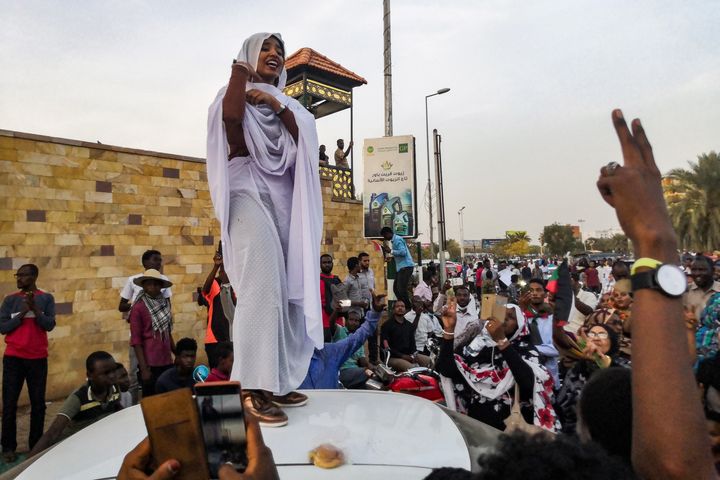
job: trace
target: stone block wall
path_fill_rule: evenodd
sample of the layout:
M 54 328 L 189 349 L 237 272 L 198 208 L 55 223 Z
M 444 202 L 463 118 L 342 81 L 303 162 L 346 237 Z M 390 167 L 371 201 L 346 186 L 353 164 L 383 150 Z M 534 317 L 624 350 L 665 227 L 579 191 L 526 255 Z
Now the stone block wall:
M 35 263 L 41 269 L 37 287 L 54 294 L 57 306 L 57 327 L 50 333 L 48 399 L 61 399 L 85 380 L 84 360 L 94 350 L 107 350 L 127 365 L 129 328 L 118 310 L 119 292 L 128 276 L 142 271 L 140 257 L 146 249 L 158 249 L 163 253 L 165 274 L 173 281 L 173 310 L 175 317 L 175 339 L 191 335 L 202 347 L 207 311 L 196 303 L 195 289 L 202 285 L 210 269 L 219 234 L 210 199 L 203 159 L 0 130 L 0 297 L 16 291 L 14 272 L 23 263 Z M 321 250 L 336 256 L 335 273 L 344 279 L 346 258 L 364 250 L 371 254 L 379 290 L 383 288 L 381 255 L 362 236 L 362 206 L 355 200 L 333 201 L 330 181 L 322 180 L 325 221 Z M 0 355 L 6 346 L 1 342 Z M 201 347 L 198 355 L 204 360 Z

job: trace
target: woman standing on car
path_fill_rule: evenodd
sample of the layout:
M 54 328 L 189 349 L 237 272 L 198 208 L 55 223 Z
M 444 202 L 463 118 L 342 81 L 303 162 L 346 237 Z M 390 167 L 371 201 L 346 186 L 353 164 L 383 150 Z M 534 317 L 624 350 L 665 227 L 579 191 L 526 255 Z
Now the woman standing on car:
M 537 352 L 531 344 L 527 321 L 518 305 L 508 304 L 506 319 L 502 322 L 491 318 L 486 323 L 482 331 L 467 345 L 460 344 L 453 350 L 457 306 L 454 299 L 450 299 L 442 317 L 445 328 L 436 367 L 437 371 L 453 381 L 459 410 L 464 411 L 473 418 L 501 430 L 505 429 L 504 421 L 510 414 L 515 395 L 515 389 L 519 388 L 521 411 L 526 422 L 556 433 L 560 427 L 552 406 L 553 380 L 548 371 L 540 364 Z

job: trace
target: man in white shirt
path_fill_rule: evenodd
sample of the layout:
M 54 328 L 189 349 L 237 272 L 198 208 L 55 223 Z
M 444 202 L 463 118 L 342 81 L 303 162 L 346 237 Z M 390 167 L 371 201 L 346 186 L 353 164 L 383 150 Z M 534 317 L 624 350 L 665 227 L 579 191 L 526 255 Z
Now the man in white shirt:
M 611 273 L 612 268 L 608 264 L 607 259 L 603 259 L 600 263 L 599 267 L 597 268 L 602 288 L 602 292 L 606 292 L 608 289 L 610 281 Z
M 130 310 L 134 301 L 143 289 L 134 283 L 134 280 L 144 275 L 145 270 L 153 269 L 161 272 L 163 260 L 161 252 L 154 250 L 148 250 L 141 256 L 141 261 L 144 268 L 143 272 L 137 274 L 129 277 L 120 294 L 121 298 L 119 303 L 118 310 L 123 313 L 123 318 L 127 319 L 127 314 Z M 138 390 L 139 386 L 136 373 L 138 368 L 137 358 L 133 347 L 129 345 L 129 373 L 130 383 L 129 392 L 132 394 L 133 404 L 136 404 L 138 400 Z M 166 288 L 162 290 L 163 297 L 170 299 L 172 295 L 171 288 Z M 170 280 L 164 275 L 160 276 L 165 280 Z
M 427 312 L 426 308 L 428 304 L 424 299 L 418 296 L 413 296 L 413 309 L 405 314 L 405 319 L 413 324 L 415 328 L 415 337 L 416 349 L 418 352 L 427 354 L 426 347 L 430 333 L 438 336 L 442 336 L 442 328 L 439 322 L 435 316 Z
M 457 302 L 457 318 L 455 330 L 455 339 L 459 338 L 466 329 L 470 322 L 478 320 L 479 314 L 476 303 L 467 286 L 460 286 L 455 288 L 455 294 Z
M 591 292 L 582 290 L 579 281 L 579 274 L 573 272 L 571 275 L 571 283 L 575 295 L 572 300 L 572 306 L 568 322 L 563 328 L 569 333 L 577 334 L 578 330 L 584 325 L 586 318 L 596 309 L 598 302 L 598 298 Z

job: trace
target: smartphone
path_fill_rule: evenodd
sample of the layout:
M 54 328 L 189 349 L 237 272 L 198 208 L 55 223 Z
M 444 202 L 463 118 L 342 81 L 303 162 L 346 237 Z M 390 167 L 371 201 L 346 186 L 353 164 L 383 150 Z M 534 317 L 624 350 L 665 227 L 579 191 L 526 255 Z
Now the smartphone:
M 177 459 L 182 465 L 181 471 L 173 478 L 183 480 L 210 480 L 198 410 L 190 388 L 185 388 L 144 398 L 141 402 L 141 407 L 151 446 L 154 460 L 158 465 L 171 458 Z
M 496 304 L 496 294 L 482 294 L 481 308 L 480 319 L 486 320 L 492 317 L 494 305 Z
M 349 299 L 345 299 L 343 300 L 339 300 L 339 303 L 340 307 L 345 309 L 351 307 L 351 300 Z
M 246 430 L 239 382 L 223 382 L 199 383 L 195 385 L 195 399 L 201 423 L 208 468 L 211 478 L 218 478 L 218 470 L 223 464 L 230 463 L 237 471 L 242 472 L 248 467 Z

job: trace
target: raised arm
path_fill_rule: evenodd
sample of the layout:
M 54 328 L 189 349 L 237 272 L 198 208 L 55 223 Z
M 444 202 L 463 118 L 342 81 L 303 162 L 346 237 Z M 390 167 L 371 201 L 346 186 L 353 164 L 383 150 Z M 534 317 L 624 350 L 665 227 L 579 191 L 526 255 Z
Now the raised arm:
M 222 264 L 222 256 L 216 253 L 213 258 L 213 267 L 209 273 L 204 283 L 202 291 L 205 296 L 209 294 L 216 276 L 219 269 Z
M 642 289 L 635 292 L 633 308 L 633 373 L 632 377 L 633 417 L 632 462 L 636 472 L 643 478 L 707 479 L 716 477 L 712 460 L 710 443 L 697 390 L 691 369 L 684 326 L 682 299 L 666 296 L 656 290 Z M 632 133 L 628 127 L 620 110 L 615 110 L 611 116 L 621 145 L 624 164 L 603 166 L 597 185 L 604 200 L 615 209 L 620 224 L 627 236 L 632 240 L 636 258 L 649 257 L 671 265 L 678 262 L 677 241 L 665 204 L 661 182 L 661 175 L 655 162 L 652 150 L 640 121 L 636 119 L 632 123 Z M 662 354 L 657 353 L 662 345 Z
M 222 118 L 225 125 L 226 134 L 229 147 L 229 159 L 234 157 L 247 155 L 247 148 L 245 143 L 242 125 L 246 104 L 246 85 L 248 80 L 254 72 L 251 66 L 244 62 L 233 63 L 231 75 L 222 105 L 223 111 Z

